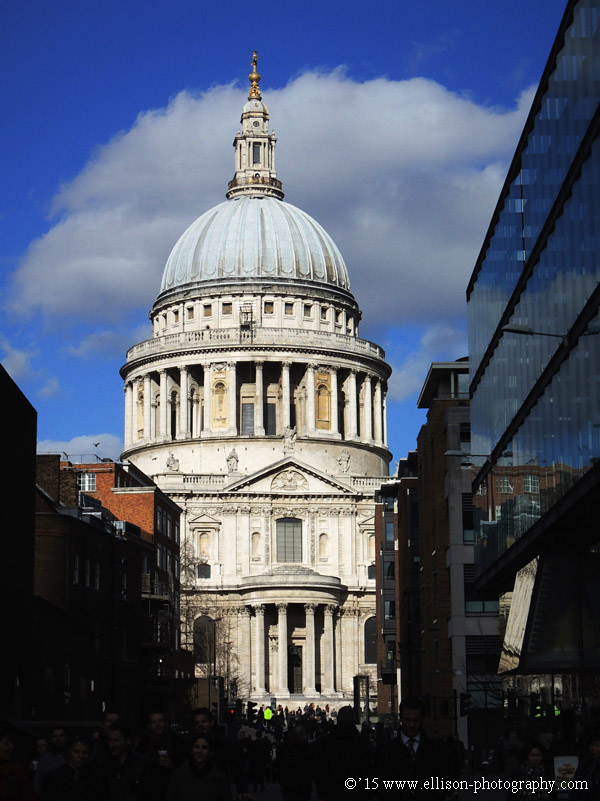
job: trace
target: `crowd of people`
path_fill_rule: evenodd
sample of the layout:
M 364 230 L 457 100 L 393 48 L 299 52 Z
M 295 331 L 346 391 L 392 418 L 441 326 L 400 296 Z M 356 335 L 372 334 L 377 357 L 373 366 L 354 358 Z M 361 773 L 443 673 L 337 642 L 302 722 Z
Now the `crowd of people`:
M 466 751 L 457 737 L 426 736 L 422 726 L 422 705 L 418 699 L 406 699 L 401 703 L 399 730 L 366 722 L 357 727 L 352 706 L 336 710 L 309 704 L 298 710 L 259 708 L 255 726 L 238 726 L 234 742 L 230 739 L 233 730 L 216 727 L 208 708 L 193 710 L 188 731 L 174 730 L 161 710 L 150 711 L 141 732 L 133 732 L 116 711 L 107 711 L 91 739 L 79 735 L 68 739 L 65 728 L 57 725 L 35 741 L 31 760 L 21 763 L 15 759 L 11 731 L 0 728 L 0 801 L 235 801 L 251 801 L 271 783 L 278 784 L 282 801 L 339 801 L 343 798 L 400 801 L 424 798 L 443 801 L 457 796 L 448 784 L 426 785 L 432 778 L 459 779 L 466 763 Z M 549 750 L 542 744 L 521 745 L 508 772 L 514 778 L 542 778 L 550 773 Z M 569 797 L 574 801 L 600 798 L 600 735 L 591 734 L 575 777 L 587 779 L 589 790 Z M 418 781 L 418 786 L 394 784 L 394 780 Z M 527 800 L 537 801 L 530 793 Z

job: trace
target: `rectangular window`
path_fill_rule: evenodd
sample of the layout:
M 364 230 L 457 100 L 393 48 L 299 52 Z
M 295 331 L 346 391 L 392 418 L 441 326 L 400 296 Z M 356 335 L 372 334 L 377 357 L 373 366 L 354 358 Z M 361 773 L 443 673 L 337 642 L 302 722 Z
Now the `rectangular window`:
M 78 476 L 78 487 L 79 491 L 84 492 L 92 492 L 96 491 L 96 473 L 80 473 Z
M 231 315 L 233 311 L 232 306 L 232 302 L 223 302 L 222 305 L 222 314 L 225 315 Z
M 394 620 L 396 616 L 396 604 L 395 600 L 384 600 L 384 620 Z
M 302 562 L 302 521 L 295 519 L 289 518 L 276 521 L 277 553 L 277 562 Z
M 513 487 L 510 481 L 509 476 L 501 476 L 498 482 L 499 488 L 499 492 L 503 494 L 513 494 Z
M 395 581 L 395 563 L 393 559 L 385 559 L 383 563 L 383 567 L 384 571 L 383 575 L 384 581 Z
M 386 520 L 384 526 L 385 524 L 385 544 L 389 546 L 389 545 L 393 545 L 394 541 L 394 524 L 393 520 Z
M 305 318 L 311 318 L 312 316 L 312 305 L 310 304 L 304 304 L 303 309 L 303 314 Z
M 212 316 L 212 304 L 204 304 L 203 309 L 203 311 L 204 317 L 208 317 Z
M 323 305 L 320 309 L 320 317 L 322 321 L 326 321 L 328 318 L 328 307 L 323 307 Z
M 260 143 L 253 143 L 252 149 L 253 159 L 253 164 L 255 165 L 260 164 L 261 156 L 261 147 Z
M 194 319 L 194 307 L 187 307 L 187 319 L 190 320 Z
M 524 491 L 531 493 L 539 493 L 539 477 L 534 474 L 529 474 L 524 476 Z
M 254 403 L 242 402 L 241 405 L 241 435 L 254 435 Z
M 286 302 L 284 305 L 284 312 L 286 316 L 292 316 L 294 312 L 294 306 L 292 302 Z
M 173 312 L 173 322 L 174 324 L 178 324 L 179 322 L 179 311 L 175 310 Z
M 271 402 L 266 402 L 264 410 L 264 421 L 265 433 L 268 435 L 276 435 L 276 404 Z
M 272 301 L 264 301 L 264 313 L 267 314 L 273 314 L 274 312 L 274 302 Z

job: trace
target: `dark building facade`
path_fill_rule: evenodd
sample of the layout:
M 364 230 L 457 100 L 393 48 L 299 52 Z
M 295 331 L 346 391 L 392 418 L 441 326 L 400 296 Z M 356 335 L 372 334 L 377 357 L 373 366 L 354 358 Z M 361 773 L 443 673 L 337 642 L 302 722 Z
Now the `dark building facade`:
M 173 715 L 181 711 L 187 686 L 194 673 L 194 655 L 180 648 L 181 609 L 180 588 L 181 557 L 180 550 L 180 521 L 181 509 L 146 475 L 130 463 L 102 460 L 101 462 L 79 463 L 61 462 L 61 471 L 72 472 L 76 475 L 78 488 L 88 497 L 96 499 L 119 520 L 138 527 L 142 539 L 153 546 L 143 551 L 141 566 L 141 596 L 142 600 L 141 659 L 139 678 L 145 705 L 162 706 Z
M 405 696 L 420 695 L 420 639 L 418 583 L 419 565 L 418 516 L 418 482 L 416 472 L 416 452 L 411 452 L 407 458 L 400 460 L 395 477 L 382 485 L 376 494 L 375 535 L 376 556 L 375 573 L 377 593 L 376 598 L 378 710 L 380 714 L 397 716 L 400 700 Z
M 4 643 L 0 674 L 0 718 L 19 721 L 31 704 L 31 686 L 27 680 L 28 668 L 32 660 L 32 626 L 34 569 L 33 564 L 34 544 L 35 451 L 37 428 L 37 412 L 0 364 L 0 384 L 5 407 L 10 413 L 12 424 L 6 427 L 5 436 L 6 457 L 2 460 L 5 491 L 18 480 L 18 502 L 7 494 L 3 506 L 3 524 L 0 542 L 0 597 L 4 614 Z
M 474 541 L 470 467 L 471 461 L 470 415 L 468 389 L 469 365 L 465 358 L 455 362 L 432 362 L 418 400 L 418 407 L 427 411 L 427 419 L 417 438 L 419 493 L 419 541 L 420 545 L 419 590 L 422 653 L 421 666 L 421 691 L 427 703 L 430 730 L 438 730 L 444 737 L 456 733 L 465 745 L 490 746 L 501 732 L 502 689 L 497 674 L 500 646 L 497 598 L 477 598 L 474 592 Z
M 525 711 L 525 699 L 538 692 L 543 716 L 560 719 L 564 737 L 571 735 L 574 718 L 591 716 L 600 704 L 600 555 L 597 514 L 600 491 L 600 219 L 600 4 L 595 0 L 571 0 L 567 7 L 468 287 L 472 450 L 473 456 L 476 554 L 479 592 L 501 596 L 501 607 L 508 611 L 500 669 L 505 677 L 509 715 Z

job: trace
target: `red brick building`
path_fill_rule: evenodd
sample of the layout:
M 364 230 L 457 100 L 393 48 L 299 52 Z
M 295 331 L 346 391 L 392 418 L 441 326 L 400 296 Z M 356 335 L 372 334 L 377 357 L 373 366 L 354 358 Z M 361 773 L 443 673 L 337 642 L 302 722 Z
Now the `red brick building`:
M 139 527 L 142 538 L 154 547 L 144 558 L 141 567 L 141 591 L 145 619 L 142 631 L 142 671 L 140 676 L 148 705 L 174 706 L 170 710 L 174 716 L 180 712 L 188 681 L 194 674 L 194 662 L 192 653 L 180 649 L 180 507 L 166 496 L 148 476 L 131 464 L 104 460 L 100 462 L 80 464 L 61 462 L 61 471 L 75 471 L 79 491 L 90 497 L 95 498 L 118 519 Z

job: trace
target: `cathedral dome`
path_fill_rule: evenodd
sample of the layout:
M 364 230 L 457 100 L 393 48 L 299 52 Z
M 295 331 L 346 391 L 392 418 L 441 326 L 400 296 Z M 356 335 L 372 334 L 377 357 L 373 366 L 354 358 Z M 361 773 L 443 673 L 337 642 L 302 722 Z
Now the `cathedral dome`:
M 199 283 L 225 279 L 235 280 L 246 279 L 316 282 L 349 291 L 350 287 L 348 272 L 340 252 L 330 236 L 314 219 L 298 208 L 275 197 L 248 194 L 234 197 L 212 208 L 197 219 L 181 236 L 167 260 L 160 289 L 161 293 Z

